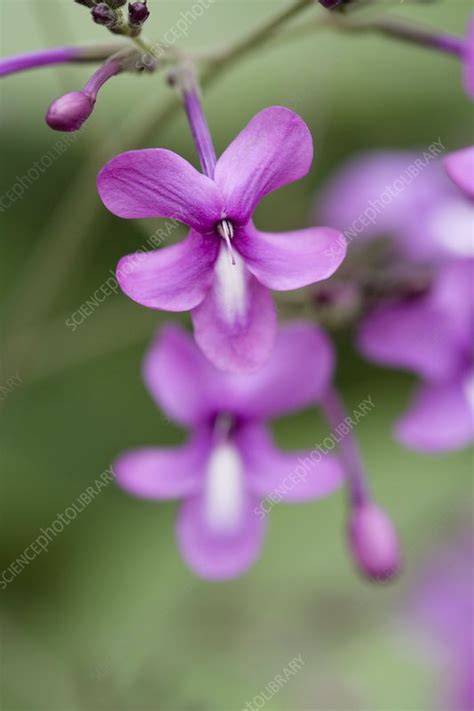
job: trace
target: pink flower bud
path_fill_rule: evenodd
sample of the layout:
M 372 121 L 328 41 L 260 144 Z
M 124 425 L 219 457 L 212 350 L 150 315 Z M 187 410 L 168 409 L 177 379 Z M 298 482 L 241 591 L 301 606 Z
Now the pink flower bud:
M 398 539 L 395 529 L 390 519 L 382 509 L 371 503 L 363 503 L 354 509 L 349 522 L 349 543 L 355 562 L 363 574 L 374 581 L 386 581 L 397 575 L 400 565 L 400 555 Z
M 95 103 L 95 99 L 81 91 L 77 91 L 68 93 L 52 102 L 48 110 L 46 117 L 47 123 L 53 130 L 69 132 L 77 131 L 88 118 L 92 112 Z

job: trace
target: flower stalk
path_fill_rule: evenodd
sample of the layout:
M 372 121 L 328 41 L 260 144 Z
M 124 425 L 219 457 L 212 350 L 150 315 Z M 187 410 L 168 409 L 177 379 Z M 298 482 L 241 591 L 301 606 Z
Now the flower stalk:
M 106 59 L 104 63 L 89 79 L 81 91 L 70 92 L 52 102 L 46 116 L 46 121 L 51 128 L 60 131 L 77 131 L 89 117 L 95 105 L 99 91 L 104 84 L 116 75 L 133 67 L 133 60 L 136 53 L 134 49 L 127 48 Z M 148 70 L 153 70 L 155 66 L 149 66 Z
M 82 63 L 102 61 L 126 46 L 122 43 L 115 43 L 113 44 L 105 44 L 77 47 L 61 47 L 48 49 L 36 52 L 21 54 L 5 58 L 0 60 L 0 77 L 28 70 L 52 65 L 70 63 Z
M 206 117 L 203 108 L 199 90 L 194 73 L 191 69 L 185 68 L 177 74 L 177 80 L 181 93 L 185 111 L 190 127 L 193 139 L 202 170 L 204 174 L 213 180 L 216 164 L 216 154 Z
M 52 102 L 46 116 L 46 123 L 54 130 L 69 132 L 77 131 L 90 116 L 95 105 L 100 88 L 111 78 L 124 70 L 122 62 L 117 58 L 112 57 L 105 62 L 91 77 L 81 91 L 70 92 Z
M 388 515 L 373 502 L 357 443 L 350 430 L 339 442 L 340 455 L 345 469 L 347 486 L 349 492 L 350 512 L 348 524 L 348 545 L 355 563 L 364 576 L 373 581 L 384 582 L 393 578 L 398 572 L 400 565 L 400 554 L 397 533 Z M 329 387 L 321 401 L 321 407 L 332 429 L 337 429 L 348 417 L 341 398 L 333 387 Z
M 340 451 L 346 472 L 350 503 L 352 507 L 360 506 L 367 502 L 370 498 L 370 491 L 357 442 L 351 431 L 340 440 L 339 445 Z M 344 404 L 337 391 L 333 388 L 329 388 L 321 402 L 321 406 L 324 412 L 326 418 L 331 428 L 335 430 L 345 421 L 347 414 Z
M 462 58 L 465 51 L 465 43 L 463 39 L 454 35 L 443 33 L 439 33 L 414 25 L 409 25 L 405 22 L 390 18 L 383 18 L 367 23 L 351 23 L 347 29 L 376 31 L 382 34 L 409 42 L 436 49 L 449 54 Z M 344 23 L 340 24 L 344 29 Z

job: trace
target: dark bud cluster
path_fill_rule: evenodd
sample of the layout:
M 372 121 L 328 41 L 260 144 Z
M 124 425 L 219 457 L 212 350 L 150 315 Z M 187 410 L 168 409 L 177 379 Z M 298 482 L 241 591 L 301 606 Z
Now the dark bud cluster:
M 95 23 L 105 26 L 113 33 L 134 36 L 139 35 L 143 25 L 150 15 L 146 0 L 139 2 L 128 2 L 128 12 L 126 15 L 122 10 L 129 0 L 75 0 L 75 2 L 84 6 L 90 9 L 92 17 Z
M 109 27 L 115 24 L 116 20 L 116 15 L 113 9 L 105 2 L 101 2 L 93 7 L 91 12 L 93 20 L 98 24 L 103 25 Z
M 141 28 L 146 21 L 150 15 L 146 0 L 143 2 L 135 2 L 129 3 L 128 9 L 129 21 L 131 27 L 136 28 Z
M 355 0 L 319 0 L 320 4 L 327 9 L 332 10 L 336 9 L 341 10 L 351 2 Z
M 85 6 L 91 9 L 98 5 L 102 5 L 104 4 L 108 5 L 112 9 L 118 9 L 126 4 L 127 0 L 104 0 L 104 3 L 100 0 L 73 0 L 79 4 Z

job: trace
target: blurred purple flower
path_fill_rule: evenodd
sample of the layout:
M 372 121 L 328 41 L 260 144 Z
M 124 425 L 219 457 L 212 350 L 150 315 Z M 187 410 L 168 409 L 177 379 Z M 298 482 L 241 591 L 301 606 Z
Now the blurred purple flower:
M 447 171 L 454 181 L 449 180 L 440 161 L 429 160 L 430 153 L 377 153 L 357 159 L 335 177 L 321 197 L 321 215 L 356 241 L 355 249 L 369 246 L 372 239 L 384 235 L 391 237 L 391 258 L 387 268 L 387 277 L 420 276 L 423 284 L 428 274 L 428 283 L 421 293 L 391 297 L 378 306 L 363 319 L 359 333 L 359 346 L 364 355 L 378 363 L 412 370 L 423 379 L 410 410 L 396 425 L 397 436 L 405 445 L 426 451 L 441 451 L 466 446 L 474 435 L 473 262 L 473 203 L 469 196 L 473 190 L 472 154 L 469 148 L 448 156 L 445 160 Z
M 213 179 L 200 173 L 178 155 L 166 149 L 151 149 L 127 152 L 112 159 L 101 172 L 98 179 L 99 194 L 107 208 L 119 217 L 128 218 L 166 217 L 185 222 L 192 230 L 183 242 L 141 256 L 139 265 L 134 255 L 121 259 L 117 274 L 121 288 L 130 298 L 147 307 L 172 311 L 191 310 L 197 343 L 210 360 L 219 368 L 239 372 L 253 372 L 268 360 L 276 333 L 276 317 L 269 290 L 293 290 L 326 278 L 333 274 L 345 256 L 345 245 L 334 251 L 331 246 L 343 238 L 336 230 L 324 227 L 281 233 L 265 233 L 257 230 L 252 221 L 252 215 L 259 201 L 269 193 L 304 176 L 310 168 L 313 152 L 311 135 L 302 118 L 284 107 L 271 107 L 258 113 L 230 145 L 217 162 Z
M 167 326 L 161 333 L 147 355 L 144 366 L 145 383 L 158 404 L 170 419 L 190 429 L 192 434 L 185 446 L 174 448 L 149 447 L 126 452 L 115 462 L 114 469 L 119 486 L 140 497 L 154 499 L 182 499 L 177 525 L 177 539 L 183 558 L 198 575 L 211 579 L 224 579 L 240 575 L 255 561 L 261 548 L 265 529 L 265 513 L 259 503 L 276 489 L 286 502 L 306 501 L 325 496 L 340 486 L 343 476 L 337 457 L 327 455 L 305 476 L 298 476 L 299 458 L 306 455 L 302 452 L 283 452 L 274 446 L 264 421 L 309 404 L 322 395 L 330 381 L 333 365 L 333 353 L 327 337 L 315 327 L 302 323 L 294 323 L 279 330 L 270 361 L 257 373 L 250 375 L 235 375 L 218 370 L 204 357 L 188 334 L 176 326 Z
M 474 341 L 473 337 L 474 275 L 473 259 L 449 264 L 439 270 L 428 293 L 418 298 L 397 300 L 379 307 L 365 318 L 360 328 L 359 347 L 367 357 L 379 363 L 413 370 L 423 380 L 412 405 L 396 426 L 396 433 L 401 442 L 407 446 L 429 452 L 448 450 L 466 446 L 474 437 Z
M 445 699 L 445 708 L 451 711 L 474 711 L 474 579 L 473 575 L 474 545 L 473 530 L 470 528 L 461 534 L 455 541 L 451 541 L 439 550 L 421 573 L 413 606 L 414 618 L 417 625 L 427 631 L 436 648 L 442 653 L 444 660 L 449 666 L 450 687 Z
M 474 242 L 472 229 L 474 210 L 472 202 L 459 192 L 445 174 L 441 161 L 435 158 L 442 151 L 433 143 L 433 148 L 419 153 L 409 152 L 379 151 L 360 155 L 339 170 L 318 197 L 316 212 L 317 219 L 332 225 L 344 233 L 348 241 L 354 243 L 354 249 L 366 246 L 368 241 L 381 236 L 391 236 L 394 255 L 400 259 L 428 263 L 437 263 L 449 258 L 474 256 Z
M 454 183 L 472 200 L 474 200 L 474 146 L 469 146 L 448 155 L 444 162 L 446 171 Z

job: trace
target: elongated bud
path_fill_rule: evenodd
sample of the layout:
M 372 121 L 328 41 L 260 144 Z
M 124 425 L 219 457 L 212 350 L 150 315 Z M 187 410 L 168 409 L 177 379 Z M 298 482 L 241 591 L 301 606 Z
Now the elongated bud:
M 82 5 L 86 7 L 91 8 L 96 4 L 95 1 L 96 0 L 74 0 L 76 3 Z
M 400 566 L 400 555 L 398 539 L 395 529 L 388 515 L 378 506 L 369 502 L 354 507 L 350 518 L 348 534 L 350 548 L 354 559 L 361 572 L 371 580 L 383 582 L 391 579 L 398 573 Z
M 68 132 L 77 131 L 88 118 L 92 112 L 95 102 L 93 98 L 80 91 L 75 91 L 64 95 L 54 101 L 49 108 L 46 117 L 47 124 L 54 130 Z
M 370 580 L 382 582 L 391 579 L 398 573 L 400 565 L 400 553 L 397 535 L 390 518 L 380 507 L 373 503 L 357 442 L 351 430 L 346 427 L 348 431 L 339 441 L 340 456 L 345 470 L 349 504 L 348 541 L 350 550 L 355 562 L 362 573 Z M 343 402 L 336 390 L 330 386 L 321 400 L 321 406 L 334 432 L 340 432 L 340 425 L 352 419 L 348 416 Z
M 48 110 L 46 117 L 47 124 L 54 130 L 70 132 L 79 130 L 92 113 L 100 89 L 110 78 L 123 71 L 124 67 L 121 60 L 109 58 L 91 77 L 84 87 L 82 91 L 71 92 L 53 101 Z

